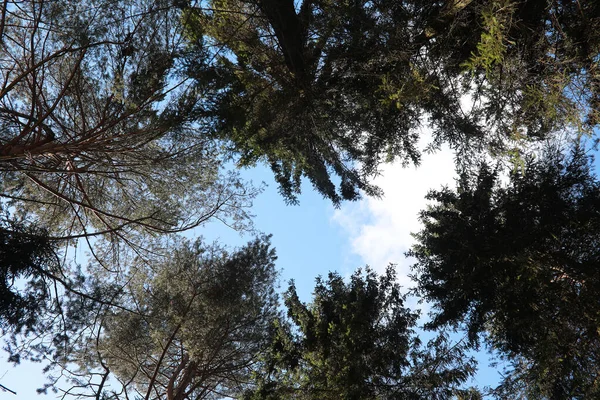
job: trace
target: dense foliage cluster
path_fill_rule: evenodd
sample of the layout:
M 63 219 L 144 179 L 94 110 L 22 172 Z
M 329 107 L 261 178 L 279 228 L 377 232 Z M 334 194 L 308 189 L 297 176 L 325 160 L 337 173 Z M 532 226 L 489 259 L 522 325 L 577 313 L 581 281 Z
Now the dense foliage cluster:
M 309 178 L 317 190 L 336 203 L 343 199 L 356 199 L 360 190 L 372 196 L 379 192 L 369 181 L 383 160 L 419 163 L 418 128 L 426 116 L 434 130 L 434 144 L 446 142 L 467 158 L 473 151 L 490 146 L 495 151 L 502 151 L 507 139 L 540 138 L 571 123 L 583 130 L 593 128 L 597 124 L 598 72 L 597 60 L 600 50 L 600 7 L 595 1 L 483 0 L 442 1 L 416 0 L 403 1 L 255 0 L 218 0 L 193 3 L 184 14 L 189 36 L 215 47 L 214 56 L 221 79 L 222 91 L 214 104 L 218 134 L 231 141 L 242 165 L 250 165 L 260 160 L 269 162 L 285 196 L 293 201 L 303 175 Z M 466 96 L 472 97 L 471 106 L 462 105 Z
M 0 329 L 3 333 L 27 330 L 35 323 L 38 317 L 47 307 L 50 297 L 49 291 L 52 274 L 56 272 L 60 261 L 54 256 L 54 246 L 50 243 L 44 230 L 36 227 L 25 221 L 15 219 L 3 210 L 0 215 Z M 18 288 L 15 282 L 20 279 L 27 281 L 24 288 Z
M 250 399 L 368 399 L 481 398 L 482 391 L 466 386 L 476 367 L 466 351 L 482 342 L 511 362 L 503 381 L 488 393 L 499 398 L 595 398 L 600 396 L 600 277 L 599 273 L 600 185 L 581 138 L 594 135 L 600 119 L 600 2 L 593 0 L 168 0 L 6 1 L 0 5 L 0 323 L 11 362 L 49 360 L 47 390 L 64 390 L 65 396 L 183 400 L 229 396 Z M 434 150 L 444 143 L 456 153 L 459 186 L 430 192 L 431 207 L 421 213 L 422 228 L 413 251 L 418 294 L 435 306 L 429 328 L 436 331 L 433 340 L 423 345 L 417 335 L 417 314 L 406 307 L 392 268 L 378 278 L 370 269 L 345 279 L 335 274 L 317 281 L 312 301 L 303 303 L 292 284 L 284 296 L 287 315 L 280 313 L 275 287 L 274 253 L 265 235 L 238 250 L 183 239 L 177 234 L 216 219 L 241 232 L 253 228 L 249 208 L 259 191 L 226 167 L 265 163 L 271 167 L 285 201 L 295 203 L 304 178 L 334 204 L 382 193 L 372 182 L 384 162 L 419 163 L 422 150 Z M 432 143 L 420 144 L 419 127 L 432 127 Z M 456 342 L 446 329 L 464 330 L 469 340 Z M 76 258 L 84 247 L 90 253 L 84 261 Z M 568 138 L 568 146 L 557 145 L 558 135 Z
M 151 396 L 172 400 L 193 398 L 202 399 L 233 393 L 246 381 L 268 339 L 267 332 L 276 312 L 274 252 L 269 246 L 268 237 L 255 241 L 231 254 L 215 246 L 207 246 L 200 242 L 186 244 L 179 248 L 163 263 L 133 268 L 129 280 L 129 292 L 121 303 L 127 306 L 128 310 L 121 309 L 108 311 L 103 317 L 102 325 L 104 330 L 93 345 L 100 356 L 98 361 L 106 374 L 113 373 L 124 388 L 115 390 L 118 395 Z M 84 347 L 80 358 L 87 360 L 89 349 Z
M 519 365 L 519 379 L 532 384 L 524 391 L 553 398 L 594 398 L 600 394 L 598 382 L 600 357 L 600 304 L 598 300 L 600 248 L 600 185 L 583 150 L 577 147 L 568 156 L 558 149 L 550 150 L 539 159 L 530 158 L 522 168 L 512 172 L 506 185 L 501 184 L 498 171 L 483 164 L 475 176 L 462 175 L 457 189 L 430 192 L 429 198 L 436 201 L 435 205 L 420 214 L 425 229 L 417 236 L 419 243 L 410 254 L 417 258 L 417 279 L 421 293 L 436 305 L 436 313 L 431 325 L 435 327 L 447 324 L 464 324 L 473 340 L 481 333 L 494 348 L 504 353 Z
M 454 396 L 468 396 L 472 391 L 460 388 L 474 372 L 475 361 L 466 355 L 467 346 L 460 343 L 451 345 L 443 333 L 424 346 L 414 331 L 418 315 L 404 306 L 405 296 L 400 291 L 392 265 L 379 278 L 372 270 L 356 271 L 347 283 L 338 275 L 331 272 L 326 282 L 318 277 L 311 304 L 300 302 L 293 283 L 285 294 L 288 318 L 277 321 L 274 331 L 274 340 L 264 358 L 264 367 L 257 373 L 259 386 L 245 395 L 247 399 L 444 399 Z

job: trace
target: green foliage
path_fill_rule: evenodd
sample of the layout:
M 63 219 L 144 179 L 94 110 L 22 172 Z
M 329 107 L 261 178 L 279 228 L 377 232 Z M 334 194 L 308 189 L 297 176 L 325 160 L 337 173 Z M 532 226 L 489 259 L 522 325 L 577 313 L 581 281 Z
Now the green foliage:
M 317 279 L 312 302 L 308 304 L 301 302 L 292 283 L 285 295 L 288 319 L 276 322 L 270 351 L 265 355 L 263 369 L 256 374 L 259 383 L 255 389 L 246 393 L 246 399 L 447 399 L 454 395 L 466 395 L 469 391 L 459 389 L 474 372 L 474 361 L 465 355 L 466 346 L 461 343 L 450 343 L 447 336 L 441 334 L 423 346 L 414 331 L 418 315 L 404 307 L 405 296 L 400 293 L 393 267 L 389 267 L 386 273 L 378 278 L 372 270 L 357 271 L 347 283 L 338 275 L 332 273 L 326 281 Z
M 111 308 L 102 318 L 102 331 L 89 345 L 99 356 L 90 358 L 89 348 L 83 347 L 79 360 L 86 368 L 101 367 L 113 374 L 124 387 L 125 392 L 144 396 L 147 392 L 166 399 L 211 398 L 228 393 L 244 383 L 253 369 L 259 354 L 266 345 L 268 329 L 275 315 L 276 297 L 274 290 L 275 271 L 274 266 L 275 255 L 269 244 L 269 237 L 263 237 L 230 254 L 218 246 L 210 246 L 198 241 L 193 244 L 184 243 L 172 249 L 170 257 L 150 265 L 135 265 L 127 278 L 129 283 L 118 308 Z
M 583 149 L 576 147 L 566 156 L 558 149 L 547 149 L 541 159 L 527 158 L 523 168 L 514 170 L 507 185 L 500 184 L 499 172 L 484 164 L 475 175 L 462 174 L 456 190 L 446 189 L 431 192 L 427 197 L 437 203 L 420 214 L 424 229 L 416 236 L 419 242 L 409 254 L 417 258 L 415 268 L 420 293 L 436 306 L 431 328 L 448 324 L 465 326 L 473 342 L 482 334 L 491 346 L 514 362 L 514 370 L 505 385 L 522 385 L 528 395 L 546 398 L 594 398 L 599 395 L 598 376 L 600 357 L 600 306 L 598 302 L 600 278 L 597 267 L 600 255 L 598 241 L 600 225 L 600 184 Z
M 210 81 L 215 94 L 200 107 L 197 116 L 213 116 L 218 137 L 228 140 L 240 166 L 263 162 L 270 164 L 284 196 L 294 203 L 302 177 L 308 178 L 319 192 L 337 204 L 343 199 L 356 199 L 361 191 L 371 196 L 380 193 L 369 181 L 382 162 L 394 160 L 418 164 L 420 151 L 417 147 L 419 125 L 426 116 L 434 128 L 434 145 L 446 142 L 459 151 L 459 161 L 468 166 L 471 156 L 488 147 L 496 153 L 505 151 L 506 140 L 519 138 L 541 139 L 568 125 L 589 133 L 596 126 L 600 7 L 596 1 L 518 1 L 474 0 L 439 2 L 416 0 L 402 2 L 384 1 L 327 1 L 217 0 L 208 2 L 191 2 L 182 19 L 190 44 L 214 46 L 211 59 L 218 79 Z M 206 65 L 192 53 L 187 57 L 188 73 L 202 88 L 205 75 L 194 70 L 195 61 L 206 71 Z M 462 107 L 461 102 L 467 94 L 474 100 L 471 111 Z
M 465 324 L 473 343 L 483 336 L 514 364 L 496 395 L 562 398 L 598 397 L 598 262 L 599 185 L 580 149 L 567 158 L 552 151 L 540 162 L 521 155 L 518 141 L 544 138 L 570 124 L 580 133 L 596 128 L 600 99 L 600 3 L 596 1 L 480 0 L 427 1 L 231 0 L 195 1 L 148 0 L 4 1 L 0 21 L 0 195 L 13 216 L 0 216 L 0 315 L 12 360 L 50 358 L 55 366 L 79 365 L 72 382 L 100 396 L 122 396 L 106 388 L 110 376 L 134 395 L 155 391 L 172 400 L 242 393 L 259 366 L 262 374 L 247 396 L 258 398 L 477 398 L 478 392 L 459 389 L 474 370 L 462 344 L 452 345 L 443 333 L 424 347 L 414 333 L 417 315 L 407 310 L 391 271 L 378 279 L 371 271 L 355 274 L 348 283 L 335 274 L 318 282 L 312 304 L 301 303 L 292 285 L 285 298 L 290 317 L 275 319 L 272 254 L 262 239 L 231 255 L 215 247 L 175 243 L 170 260 L 153 247 L 172 239 L 154 236 L 195 227 L 214 216 L 241 230 L 249 225 L 246 210 L 257 191 L 222 170 L 225 156 L 234 156 L 240 166 L 269 163 L 287 201 L 295 202 L 303 177 L 334 204 L 381 192 L 370 181 L 383 162 L 419 163 L 418 130 L 425 118 L 433 125 L 433 147 L 448 142 L 458 153 L 459 167 L 464 167 L 485 148 L 512 157 L 515 167 L 507 187 L 500 185 L 497 171 L 483 164 L 476 177 L 463 173 L 457 192 L 447 189 L 429 195 L 439 203 L 421 214 L 425 227 L 412 254 L 417 257 L 419 290 L 438 307 L 432 327 Z M 112 242 L 87 241 L 95 261 L 87 268 L 55 264 L 53 242 L 101 235 Z M 466 93 L 475 101 L 470 111 L 460 107 Z M 40 339 L 28 349 L 23 344 L 36 335 Z M 270 338 L 271 349 L 258 360 Z
M 417 73 L 420 65 L 414 66 L 408 49 L 408 55 L 389 49 L 392 43 L 408 43 L 411 36 L 409 25 L 413 21 L 400 4 L 363 2 L 305 2 L 296 9 L 293 2 L 219 0 L 187 10 L 203 21 L 202 28 L 208 42 L 215 46 L 216 67 L 223 77 L 221 94 L 213 105 L 219 137 L 229 140 L 240 165 L 251 165 L 260 161 L 270 164 L 285 198 L 293 203 L 300 190 L 301 177 L 307 177 L 317 190 L 336 204 L 345 199 L 357 199 L 361 190 L 372 196 L 380 192 L 366 179 L 375 174 L 382 158 L 418 163 L 419 153 L 415 147 L 418 135 L 408 129 L 418 125 L 421 114 L 414 96 L 419 89 L 433 86 L 428 76 L 420 83 L 414 83 L 412 70 Z M 406 90 L 390 100 L 384 80 L 393 81 L 394 88 L 406 84 Z
M 596 1 L 571 2 L 567 1 L 548 2 L 540 1 L 486 1 L 474 2 L 471 6 L 481 14 L 479 23 L 483 31 L 472 55 L 463 65 L 475 73 L 477 98 L 486 103 L 482 109 L 492 123 L 508 133 L 516 131 L 520 135 L 532 138 L 544 137 L 569 125 L 582 132 L 590 133 L 597 124 L 597 61 L 600 48 L 600 37 L 597 33 L 600 10 Z
M 486 74 L 491 73 L 495 66 L 500 65 L 503 61 L 507 45 L 505 36 L 508 28 L 510 28 L 511 23 L 508 19 L 512 17 L 514 6 L 510 0 L 504 0 L 506 1 L 492 2 L 482 11 L 482 23 L 486 31 L 482 33 L 480 41 L 477 45 L 477 53 L 473 53 L 471 59 L 464 63 L 465 68 L 474 71 L 482 67 Z
M 5 335 L 31 331 L 38 321 L 38 317 L 45 311 L 50 303 L 50 276 L 55 272 L 59 264 L 55 247 L 50 243 L 44 230 L 36 227 L 26 220 L 17 220 L 11 217 L 6 211 L 2 211 L 0 218 L 0 328 Z M 25 281 L 19 284 L 19 280 Z

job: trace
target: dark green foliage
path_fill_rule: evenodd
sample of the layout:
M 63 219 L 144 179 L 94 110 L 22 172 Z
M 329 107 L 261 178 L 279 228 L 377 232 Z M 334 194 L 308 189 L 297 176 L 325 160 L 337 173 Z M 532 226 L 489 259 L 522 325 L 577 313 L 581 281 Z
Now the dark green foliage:
M 434 84 L 430 78 L 421 74 L 421 66 L 412 64 L 415 48 L 410 43 L 419 27 L 408 27 L 420 18 L 404 10 L 400 3 L 386 2 L 348 2 L 306 1 L 296 10 L 293 1 L 218 1 L 209 2 L 209 12 L 191 8 L 187 13 L 195 16 L 209 42 L 218 46 L 217 67 L 223 76 L 224 92 L 214 105 L 220 135 L 232 141 L 234 151 L 240 155 L 240 165 L 251 165 L 258 161 L 264 161 L 271 165 L 284 196 L 292 202 L 300 189 L 300 178 L 307 177 L 322 194 L 337 203 L 343 199 L 357 199 L 360 189 L 371 196 L 380 192 L 366 179 L 375 173 L 381 161 L 398 157 L 418 164 L 419 153 L 415 147 L 418 135 L 410 130 L 419 124 L 422 107 L 432 109 L 427 94 Z M 404 88 L 393 102 L 388 98 L 387 87 L 390 80 Z M 339 177 L 339 189 L 332 181 L 330 175 Z
M 285 199 L 294 202 L 304 176 L 333 203 L 381 193 L 369 180 L 384 161 L 420 162 L 417 128 L 427 119 L 433 126 L 433 147 L 448 142 L 458 153 L 459 166 L 465 166 L 479 150 L 488 148 L 503 154 L 517 141 L 544 138 L 567 124 L 586 132 L 598 125 L 599 85 L 600 4 L 593 0 L 470 0 L 434 1 L 224 0 L 202 1 L 140 0 L 38 1 L 5 1 L 0 19 L 0 195 L 18 215 L 28 215 L 57 239 L 104 235 L 113 241 L 94 247 L 97 264 L 84 271 L 57 264 L 45 232 L 27 222 L 0 217 L 0 317 L 12 359 L 47 357 L 57 366 L 79 365 L 73 382 L 100 395 L 112 394 L 103 385 L 110 375 L 138 394 L 157 390 L 170 399 L 201 398 L 217 392 L 240 393 L 259 364 L 263 369 L 251 398 L 462 398 L 478 394 L 458 389 L 474 370 L 462 344 L 452 346 L 443 334 L 424 347 L 413 332 L 417 316 L 406 309 L 391 272 L 382 277 L 358 273 L 346 284 L 337 274 L 318 282 L 312 304 L 300 303 L 293 285 L 287 293 L 288 318 L 275 322 L 270 352 L 258 363 L 274 316 L 273 255 L 262 239 L 231 255 L 216 247 L 180 245 L 169 261 L 153 252 L 148 233 L 172 233 L 200 225 L 209 218 L 226 219 L 239 229 L 247 226 L 246 206 L 256 193 L 234 175 L 222 177 L 221 140 L 242 166 L 264 161 L 272 167 Z M 412 254 L 417 257 L 420 291 L 438 307 L 432 327 L 465 324 L 473 343 L 481 336 L 513 362 L 511 373 L 495 393 L 500 397 L 522 395 L 555 398 L 598 398 L 599 342 L 598 250 L 600 188 L 579 148 L 569 158 L 550 152 L 541 162 L 526 158 L 503 188 L 494 169 L 483 165 L 475 178 L 464 173 L 458 191 L 442 190 L 429 195 L 440 203 L 422 214 L 425 227 Z M 41 339 L 26 352 L 17 337 L 21 331 Z M 471 111 L 460 107 L 467 93 L 475 100 Z M 128 243 L 136 257 L 123 255 L 122 243 Z
M 276 323 L 270 351 L 264 356 L 264 368 L 257 373 L 259 384 L 254 390 L 245 394 L 247 399 L 446 399 L 453 395 L 468 394 L 459 388 L 474 373 L 474 361 L 465 355 L 465 346 L 461 343 L 451 344 L 443 333 L 423 347 L 414 330 L 418 315 L 404 307 L 405 296 L 400 293 L 393 268 L 389 267 L 385 274 L 379 277 L 371 270 L 355 272 L 347 284 L 338 274 L 330 274 L 326 282 L 318 278 L 311 304 L 300 302 L 293 283 L 284 296 L 289 318 Z
M 40 314 L 45 310 L 50 298 L 48 283 L 48 277 L 57 268 L 58 262 L 54 246 L 48 241 L 47 234 L 44 230 L 37 228 L 26 221 L 16 220 L 6 212 L 2 212 L 0 216 L 0 328 L 4 334 L 31 330 L 36 323 Z
M 396 159 L 417 164 L 419 160 L 417 129 L 427 116 L 434 127 L 434 145 L 446 142 L 461 152 L 461 159 L 489 145 L 495 151 L 504 151 L 507 139 L 540 138 L 569 123 L 582 130 L 589 130 L 596 125 L 599 74 L 597 62 L 600 48 L 600 7 L 596 0 L 562 1 L 463 0 L 438 2 L 419 0 L 404 1 L 252 0 L 215 0 L 207 2 L 192 2 L 181 17 L 191 44 L 211 45 L 217 79 L 210 81 L 217 93 L 203 102 L 198 117 L 213 116 L 219 136 L 229 140 L 241 166 L 263 161 L 271 165 L 285 198 L 294 202 L 302 176 L 307 177 L 319 192 L 337 203 L 343 199 L 357 199 L 360 190 L 371 196 L 379 192 L 367 179 L 375 174 L 381 162 Z M 203 88 L 206 75 L 195 71 L 193 51 L 188 58 L 188 72 Z M 472 110 L 462 109 L 461 102 L 468 93 L 474 101 Z M 205 58 L 196 58 L 199 70 L 205 71 Z
M 600 365 L 600 272 L 598 265 L 600 258 L 600 183 L 591 170 L 589 159 L 581 148 L 577 147 L 567 156 L 555 149 L 547 150 L 540 159 L 528 158 L 523 167 L 512 171 L 507 186 L 499 182 L 499 172 L 484 164 L 474 176 L 463 174 L 458 182 L 458 190 L 445 189 L 431 192 L 427 198 L 437 201 L 435 205 L 420 214 L 425 228 L 416 236 L 419 242 L 409 254 L 418 259 L 415 267 L 420 293 L 436 306 L 432 327 L 454 324 L 464 325 L 473 341 L 482 333 L 489 343 L 515 363 L 513 383 L 525 382 L 527 393 L 554 398 L 595 398 L 600 395 L 599 375 Z

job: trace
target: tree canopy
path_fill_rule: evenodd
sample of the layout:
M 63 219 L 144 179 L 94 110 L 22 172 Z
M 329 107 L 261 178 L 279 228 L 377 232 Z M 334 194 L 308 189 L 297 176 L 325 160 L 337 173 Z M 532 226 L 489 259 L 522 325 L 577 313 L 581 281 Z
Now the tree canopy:
M 404 306 L 405 296 L 401 294 L 393 266 L 389 266 L 385 274 L 378 277 L 371 269 L 355 272 L 347 283 L 339 274 L 330 273 L 327 280 L 317 279 L 312 301 L 307 304 L 301 302 L 292 283 L 284 296 L 288 318 L 279 320 L 275 326 L 271 348 L 265 352 L 263 369 L 257 372 L 258 387 L 246 393 L 246 399 L 411 399 L 447 399 L 457 395 L 475 399 L 477 392 L 461 387 L 475 371 L 475 361 L 466 355 L 466 343 L 450 343 L 447 336 L 441 334 L 423 346 L 415 332 L 418 315 Z
M 514 140 L 542 138 L 570 124 L 583 131 L 592 129 L 597 124 L 598 70 L 600 8 L 596 1 L 548 1 L 474 0 L 437 2 L 417 0 L 406 1 L 242 0 L 218 0 L 191 3 L 182 16 L 190 42 L 210 46 L 222 86 L 209 112 L 204 106 L 200 115 L 215 114 L 217 134 L 229 140 L 241 166 L 263 161 L 270 164 L 285 196 L 293 202 L 303 176 L 308 178 L 319 192 L 336 203 L 344 199 L 356 199 L 362 191 L 370 196 L 380 193 L 368 180 L 375 175 L 381 162 L 397 159 L 418 164 L 421 150 L 417 148 L 418 128 L 426 117 L 434 129 L 433 148 L 445 141 L 464 156 L 487 147 L 500 152 Z M 191 53 L 188 73 L 202 84 L 205 75 L 194 71 L 195 62 L 203 63 Z
M 10 332 L 27 332 L 35 325 L 40 315 L 44 313 L 50 302 L 50 284 L 60 265 L 55 246 L 48 239 L 47 232 L 27 221 L 15 219 L 5 210 L 0 210 L 0 329 L 4 335 Z M 27 281 L 20 287 L 14 283 L 19 280 Z
M 2 239 L 2 330 L 11 340 L 23 330 L 32 335 L 44 333 L 47 322 L 64 314 L 63 303 L 71 296 L 102 302 L 102 296 L 86 285 L 86 270 L 68 258 L 80 247 L 87 247 L 93 257 L 116 275 L 120 273 L 118 260 L 121 247 L 132 246 L 141 257 L 146 244 L 157 234 L 178 232 L 195 227 L 215 217 L 236 229 L 246 229 L 252 224 L 247 210 L 259 190 L 244 182 L 233 172 L 225 173 L 217 143 L 204 135 L 208 123 L 191 125 L 188 112 L 197 100 L 184 94 L 191 88 L 178 72 L 177 56 L 183 47 L 178 7 L 170 1 L 124 1 L 102 0 L 60 2 L 36 0 L 2 2 L 0 16 L 0 227 Z M 27 354 L 20 346 L 10 342 L 9 353 L 14 361 Z M 63 345 L 59 339 L 37 346 L 50 352 Z M 70 318 L 63 318 L 62 331 L 77 334 L 65 327 Z
M 37 0 L 29 2 L 5 1 L 0 21 L 0 124 L 0 196 L 18 213 L 34 214 L 38 222 L 56 239 L 86 236 L 125 236 L 137 229 L 153 232 L 176 232 L 196 226 L 214 216 L 228 221 L 233 225 L 245 222 L 245 210 L 257 190 L 243 184 L 237 176 L 224 174 L 217 144 L 205 136 L 206 120 L 190 126 L 189 112 L 197 100 L 185 95 L 190 88 L 185 78 L 177 74 L 177 57 L 183 47 L 178 8 L 170 1 L 118 1 L 105 0 L 53 2 Z
M 419 292 L 435 306 L 432 328 L 448 324 L 464 326 L 474 341 L 480 335 L 515 363 L 517 380 L 529 394 L 550 398 L 592 398 L 598 396 L 600 388 L 598 384 L 600 353 L 598 286 L 600 277 L 597 266 L 600 255 L 598 243 L 600 220 L 600 184 L 583 149 L 577 146 L 569 154 L 556 148 L 548 150 L 539 158 L 530 157 L 523 167 L 512 171 L 507 184 L 501 184 L 498 170 L 483 163 L 475 175 L 462 174 L 456 190 L 446 189 L 431 192 L 428 197 L 436 203 L 420 214 L 424 229 L 417 235 L 418 243 L 410 253 L 418 260 L 415 266 Z
M 51 362 L 47 367 L 50 382 L 39 391 L 55 390 L 75 397 L 167 399 L 171 400 L 217 398 L 238 392 L 248 382 L 262 351 L 268 342 L 269 328 L 276 314 L 277 296 L 275 289 L 276 272 L 274 268 L 275 254 L 270 246 L 268 237 L 261 237 L 234 251 L 228 251 L 221 246 L 208 244 L 198 240 L 194 242 L 180 241 L 169 245 L 170 255 L 156 258 L 150 262 L 140 258 L 130 259 L 127 271 L 119 280 L 100 267 L 89 271 L 82 286 L 95 296 L 68 295 L 61 298 L 60 307 L 52 310 L 54 318 L 46 316 L 35 335 L 52 344 L 32 349 L 28 354 L 14 346 L 15 353 L 34 358 L 42 355 Z
M 191 227 L 220 211 L 219 202 L 198 210 L 194 196 L 215 184 L 221 189 L 213 139 L 224 139 L 240 165 L 268 162 L 287 201 L 295 202 L 302 178 L 307 177 L 318 191 L 338 205 L 342 200 L 381 193 L 370 181 L 384 161 L 398 160 L 419 164 L 418 129 L 426 119 L 434 126 L 432 149 L 446 141 L 460 153 L 459 161 L 485 147 L 504 152 L 516 140 L 544 137 L 568 125 L 585 132 L 596 126 L 598 33 L 599 8 L 595 1 L 510 1 L 474 0 L 439 2 L 421 1 L 324 1 L 218 0 L 206 2 L 161 0 L 68 2 L 57 3 L 40 0 L 26 3 L 6 1 L 1 23 L 3 88 L 0 94 L 0 119 L 4 120 L 1 144 L 4 196 L 39 213 L 62 237 L 111 231 L 138 225 L 156 231 L 172 231 Z M 244 199 L 244 193 L 223 193 L 228 199 Z M 224 181 L 227 188 L 240 187 L 240 182 Z M 472 99 L 470 107 L 462 106 L 467 96 Z M 239 209 L 240 201 L 233 201 L 232 211 Z M 181 199 L 194 199 L 183 206 Z
M 599 397 L 598 242 L 600 188 L 584 150 L 548 149 L 534 157 L 520 151 L 536 140 L 554 141 L 558 131 L 578 138 L 597 129 L 600 98 L 600 2 L 592 0 L 405 0 L 170 0 L 6 1 L 0 5 L 0 320 L 11 361 L 48 359 L 74 383 L 67 393 L 110 397 L 205 398 L 227 395 L 255 398 L 477 398 L 479 392 L 462 387 L 475 369 L 465 350 L 483 340 L 512 362 L 511 372 L 493 394 L 499 397 L 576 398 Z M 225 170 L 232 159 L 240 166 L 268 163 L 286 201 L 295 203 L 304 178 L 334 204 L 382 193 L 371 181 L 384 162 L 420 163 L 419 127 L 432 125 L 431 151 L 446 143 L 456 152 L 459 188 L 434 191 L 428 197 L 437 203 L 420 214 L 424 227 L 413 250 L 418 292 L 436 307 L 430 328 L 465 327 L 470 342 L 451 344 L 444 333 L 423 345 L 415 334 L 417 315 L 406 307 L 391 269 L 381 278 L 369 270 L 355 273 L 348 282 L 335 274 L 317 282 L 312 303 L 301 302 L 293 284 L 285 294 L 288 317 L 277 315 L 272 252 L 264 237 L 233 253 L 201 242 L 188 243 L 175 235 L 214 218 L 242 231 L 252 224 L 247 210 L 259 190 Z M 475 163 L 482 156 L 516 155 L 517 165 L 503 185 L 502 171 L 491 163 Z M 74 247 L 85 243 L 91 255 L 88 264 L 69 259 Z

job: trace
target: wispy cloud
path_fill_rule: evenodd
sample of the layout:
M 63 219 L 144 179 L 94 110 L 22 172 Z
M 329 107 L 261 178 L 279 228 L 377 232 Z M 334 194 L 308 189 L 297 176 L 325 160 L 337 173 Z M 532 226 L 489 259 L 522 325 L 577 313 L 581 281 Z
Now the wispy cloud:
M 351 250 L 359 256 L 363 262 L 379 272 L 383 271 L 389 263 L 397 264 L 399 283 L 404 287 L 414 286 L 408 277 L 412 261 L 406 258 L 403 254 L 415 243 L 411 233 L 417 233 L 421 228 L 417 215 L 426 205 L 425 196 L 430 189 L 438 189 L 445 185 L 454 187 L 455 183 L 454 153 L 448 148 L 445 147 L 431 154 L 423 154 L 421 165 L 417 167 L 412 166 L 404 168 L 398 163 L 385 166 L 380 176 L 373 181 L 384 190 L 384 197 L 380 199 L 366 198 L 356 203 L 347 204 L 334 212 L 333 220 L 342 227 L 348 238 Z M 431 135 L 424 131 L 419 145 L 423 150 L 431 141 Z

